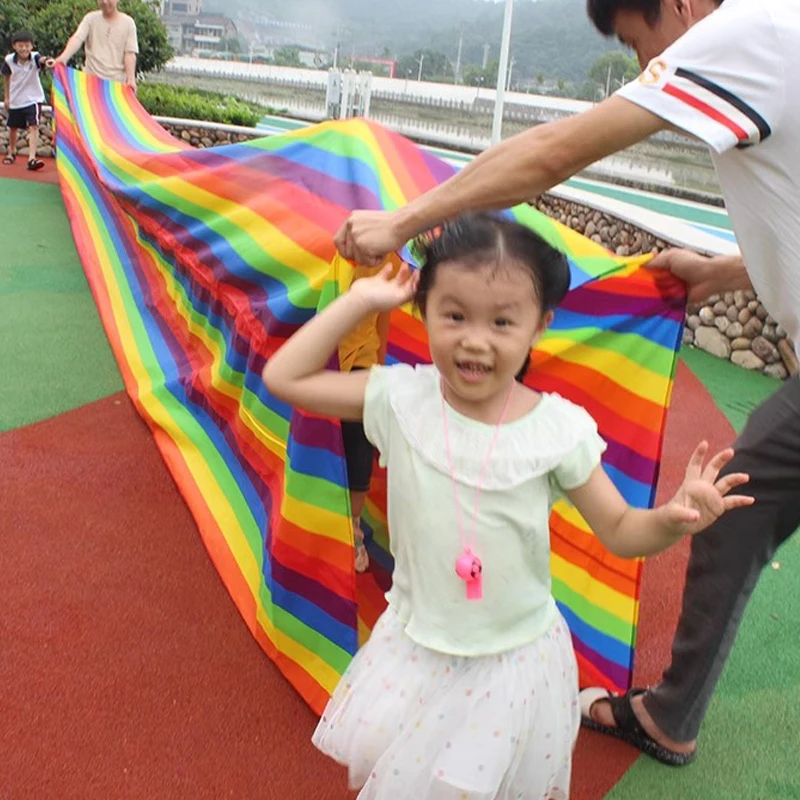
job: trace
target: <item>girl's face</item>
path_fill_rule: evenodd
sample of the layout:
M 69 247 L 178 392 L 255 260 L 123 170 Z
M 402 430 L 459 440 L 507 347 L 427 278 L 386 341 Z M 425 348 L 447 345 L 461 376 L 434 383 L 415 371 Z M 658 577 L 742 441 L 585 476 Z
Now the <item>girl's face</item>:
M 459 411 L 474 418 L 496 418 L 531 348 L 545 330 L 553 314 L 543 314 L 535 294 L 532 279 L 525 268 L 514 265 L 499 268 L 493 265 L 466 268 L 455 262 L 445 262 L 438 265 L 433 284 L 429 290 L 425 308 L 425 319 L 432 359 L 444 380 L 447 399 Z

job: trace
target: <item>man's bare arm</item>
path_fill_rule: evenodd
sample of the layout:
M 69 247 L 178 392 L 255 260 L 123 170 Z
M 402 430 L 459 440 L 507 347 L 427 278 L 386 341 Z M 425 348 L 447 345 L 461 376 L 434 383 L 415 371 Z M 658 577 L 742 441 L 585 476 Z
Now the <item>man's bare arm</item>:
M 397 249 L 419 233 L 464 212 L 506 208 L 531 199 L 558 184 L 596 161 L 630 146 L 665 128 L 664 120 L 627 100 L 613 96 L 589 111 L 563 120 L 534 127 L 487 150 L 449 180 L 387 216 L 381 212 L 355 212 L 337 234 L 336 243 L 343 255 L 365 264 L 376 263 L 387 253 Z
M 662 119 L 622 98 L 612 97 L 590 111 L 553 123 L 538 125 L 487 150 L 447 182 L 409 204 L 400 214 L 403 225 L 413 235 L 457 214 L 472 211 L 502 209 L 532 199 L 598 160 L 626 148 L 662 129 L 666 125 Z

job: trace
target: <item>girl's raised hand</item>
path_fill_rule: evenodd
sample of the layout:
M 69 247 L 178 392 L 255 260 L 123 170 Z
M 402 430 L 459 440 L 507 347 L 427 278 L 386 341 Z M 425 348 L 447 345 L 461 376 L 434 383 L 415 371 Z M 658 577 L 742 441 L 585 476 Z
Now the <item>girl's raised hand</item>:
M 664 508 L 668 523 L 674 528 L 676 535 L 693 535 L 705 529 L 723 514 L 733 509 L 748 506 L 754 502 L 754 498 L 743 495 L 729 495 L 732 490 L 748 482 L 749 475 L 742 473 L 732 473 L 718 479 L 719 471 L 733 457 L 733 449 L 724 450 L 714 456 L 707 465 L 703 466 L 708 450 L 708 442 L 702 442 L 693 453 L 686 470 L 684 481 L 674 497 Z
M 353 283 L 350 292 L 354 294 L 367 305 L 370 311 L 389 311 L 402 305 L 413 299 L 418 281 L 419 273 L 413 271 L 406 263 L 402 263 L 397 271 L 392 263 L 387 263 L 380 272 L 372 277 L 360 279 Z

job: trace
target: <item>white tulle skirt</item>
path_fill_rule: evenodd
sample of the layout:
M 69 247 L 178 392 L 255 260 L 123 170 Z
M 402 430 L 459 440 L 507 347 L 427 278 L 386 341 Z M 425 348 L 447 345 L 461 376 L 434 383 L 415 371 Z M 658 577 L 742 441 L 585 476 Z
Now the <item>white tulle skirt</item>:
M 380 618 L 368 643 L 358 652 L 333 695 L 311 740 L 317 748 L 348 768 L 351 789 L 362 788 L 358 800 L 565 800 L 569 797 L 572 752 L 579 728 L 577 669 L 569 632 L 561 616 L 536 642 L 503 654 L 474 658 L 454 657 L 418 646 L 404 633 L 404 626 L 390 608 Z

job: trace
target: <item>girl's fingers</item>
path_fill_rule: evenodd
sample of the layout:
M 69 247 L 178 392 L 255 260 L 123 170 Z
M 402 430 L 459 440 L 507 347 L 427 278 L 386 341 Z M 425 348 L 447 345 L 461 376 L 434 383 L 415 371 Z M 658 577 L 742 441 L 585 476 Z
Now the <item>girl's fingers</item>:
M 687 477 L 693 478 L 699 476 L 702 470 L 702 465 L 708 450 L 708 443 L 705 440 L 698 445 L 690 458 L 686 471 Z
M 726 512 L 733 509 L 747 507 L 753 505 L 755 501 L 753 497 L 742 495 L 730 495 L 723 498 L 724 508 Z
M 733 457 L 734 453 L 733 448 L 727 448 L 718 453 L 711 459 L 703 472 L 703 478 L 711 483 L 715 482 L 720 471 Z
M 732 489 L 743 485 L 749 482 L 750 475 L 743 473 L 733 473 L 725 476 L 716 482 L 715 487 L 719 494 L 723 496 L 727 495 Z

